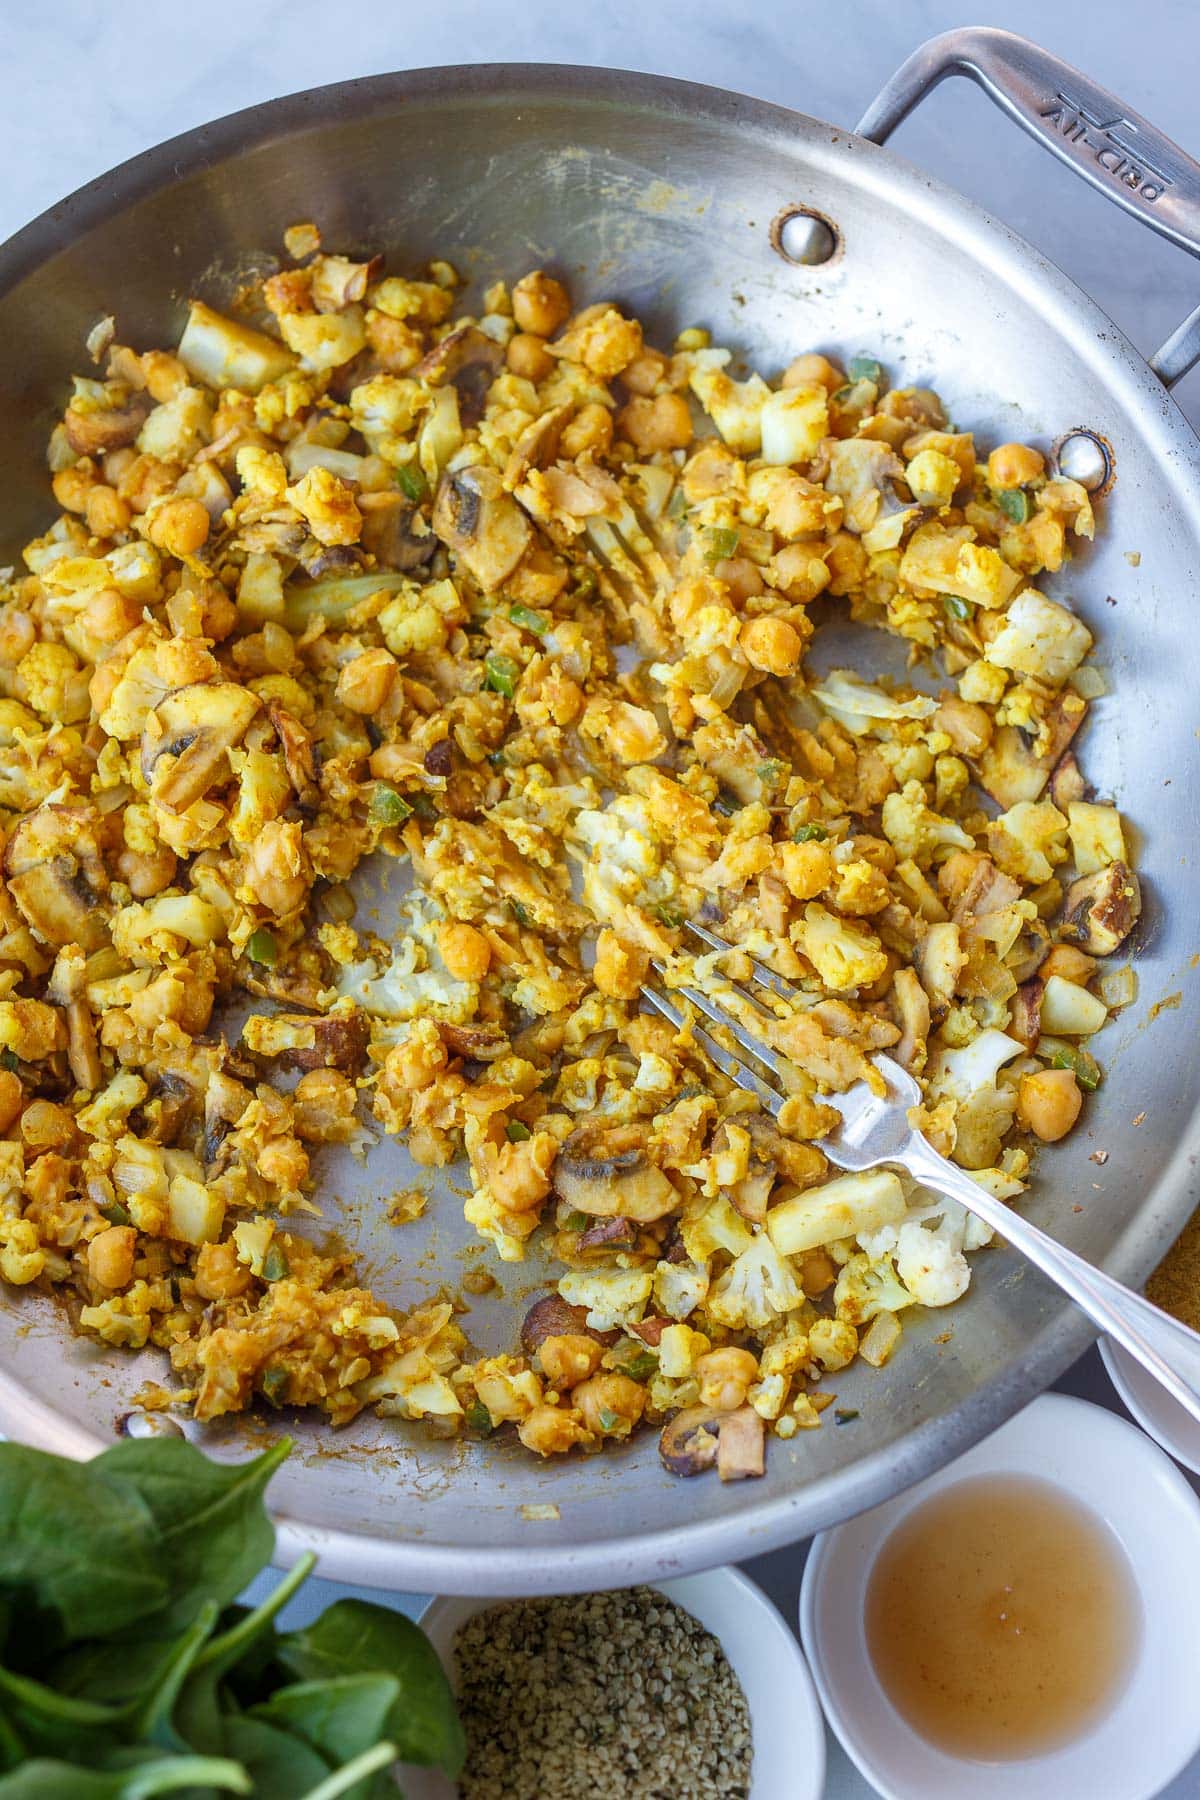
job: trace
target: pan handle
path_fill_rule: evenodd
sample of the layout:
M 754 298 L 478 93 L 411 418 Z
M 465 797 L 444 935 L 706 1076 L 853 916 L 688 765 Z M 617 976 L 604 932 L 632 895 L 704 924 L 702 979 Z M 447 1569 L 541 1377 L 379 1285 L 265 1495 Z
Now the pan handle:
M 857 126 L 857 133 L 881 145 L 934 87 L 949 76 L 964 75 L 980 86 L 1004 113 L 1099 192 L 1179 247 L 1200 257 L 1200 165 L 1160 131 L 1074 67 L 1024 38 L 993 27 L 962 27 L 932 38 L 914 52 L 879 93 Z M 1200 307 L 1196 308 L 1150 360 L 1150 365 L 1169 388 L 1200 358 Z

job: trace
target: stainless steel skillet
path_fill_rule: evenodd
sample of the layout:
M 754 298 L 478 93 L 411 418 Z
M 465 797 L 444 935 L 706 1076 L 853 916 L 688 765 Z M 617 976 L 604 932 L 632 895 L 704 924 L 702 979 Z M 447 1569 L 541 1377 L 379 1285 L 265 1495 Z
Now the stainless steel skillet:
M 1138 822 L 1146 907 L 1137 957 L 1142 999 L 1108 1031 L 1106 1084 L 1089 1108 L 1088 1130 L 1042 1158 L 1029 1212 L 1072 1247 L 1128 1282 L 1142 1279 L 1197 1202 L 1197 912 L 1195 878 L 1200 672 L 1200 453 L 1164 386 L 1200 354 L 1199 314 L 1148 364 L 1078 288 L 1006 228 L 866 138 L 753 100 L 649 77 L 572 69 L 470 67 L 385 76 L 297 95 L 190 133 L 104 177 L 37 220 L 0 251 L 0 489 L 5 557 L 49 517 L 41 460 L 50 414 L 95 317 L 115 307 L 122 336 L 144 344 L 171 340 L 189 292 L 216 297 L 269 259 L 286 223 L 315 216 L 331 245 L 387 247 L 399 261 L 447 255 L 480 280 L 545 260 L 566 273 L 579 300 L 615 294 L 668 335 L 699 321 L 770 370 L 810 347 L 868 351 L 946 396 L 956 420 L 994 438 L 1092 431 L 1116 468 L 1100 544 L 1057 579 L 1099 636 L 1113 692 L 1095 704 L 1083 754 L 1088 775 Z M 884 1371 L 857 1370 L 838 1390 L 855 1423 L 772 1444 L 768 1476 L 758 1484 L 677 1483 L 661 1471 L 651 1437 L 615 1457 L 538 1466 L 500 1451 L 433 1444 L 397 1425 L 366 1418 L 337 1439 L 296 1420 L 298 1450 L 274 1488 L 285 1558 L 312 1544 L 329 1575 L 404 1588 L 482 1593 L 611 1584 L 752 1555 L 872 1505 L 956 1454 L 1048 1384 L 1086 1343 L 1087 1324 L 1016 1259 L 999 1249 L 978 1258 L 968 1301 L 908 1327 L 903 1350 Z M 1076 72 L 1002 32 L 955 32 L 918 52 L 871 109 L 863 127 L 881 141 L 936 79 L 967 72 L 1053 150 L 1138 217 L 1200 255 L 1200 168 Z M 70 1338 L 52 1306 L 0 1294 L 0 1430 L 81 1456 L 106 1442 L 156 1361 L 104 1355 Z M 327 1163 L 323 1189 L 376 1282 L 403 1301 L 460 1276 L 468 1238 L 452 1171 L 423 1221 L 398 1232 L 372 1223 L 378 1198 L 412 1182 L 404 1152 L 384 1143 L 367 1163 Z M 466 1323 L 480 1348 L 509 1343 L 519 1294 L 539 1277 L 536 1265 L 508 1274 L 507 1295 L 477 1303 Z M 236 1453 L 258 1426 L 207 1439 Z

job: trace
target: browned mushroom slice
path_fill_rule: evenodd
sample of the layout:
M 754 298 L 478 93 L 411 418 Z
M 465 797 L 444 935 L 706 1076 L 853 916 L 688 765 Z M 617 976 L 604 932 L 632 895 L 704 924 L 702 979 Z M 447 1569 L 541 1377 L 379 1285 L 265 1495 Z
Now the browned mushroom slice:
M 893 1053 L 897 1061 L 911 1073 L 920 1073 L 927 1061 L 927 1042 L 931 1027 L 931 1013 L 929 1000 L 913 968 L 901 968 L 896 971 L 893 981 L 893 999 L 902 1033 Z
M 424 567 L 438 551 L 438 540 L 416 507 L 397 494 L 370 495 L 371 505 L 363 505 L 362 546 L 374 556 L 378 567 L 404 573 L 412 573 Z
M 357 1011 L 324 1016 L 278 1014 L 269 1018 L 248 1020 L 243 1032 L 243 1042 L 256 1054 L 271 1059 L 281 1068 L 304 1072 L 331 1068 L 357 1073 L 363 1067 L 370 1038 L 370 1022 L 366 1014 Z
M 1141 913 L 1141 896 L 1137 876 L 1123 863 L 1118 861 L 1077 880 L 1069 887 L 1064 904 L 1064 916 L 1058 932 L 1064 940 L 1076 944 L 1090 955 L 1105 956 L 1113 953 L 1129 934 Z
M 1064 813 L 1070 804 L 1085 799 L 1087 787 L 1073 752 L 1068 751 L 1060 760 L 1050 778 L 1051 797 L 1054 803 Z
M 136 394 L 120 407 L 82 410 L 76 406 L 69 406 L 64 415 L 64 425 L 69 445 L 78 455 L 97 456 L 133 444 L 153 405 L 150 394 Z
M 574 411 L 573 404 L 551 408 L 532 420 L 519 435 L 514 444 L 503 473 L 503 484 L 510 491 L 518 487 L 531 467 L 543 468 L 555 457 L 564 428 Z
M 1045 982 L 1035 977 L 1022 983 L 1010 1003 L 1010 1022 L 1005 1029 L 1031 1052 L 1035 1050 L 1040 1036 L 1040 1012 Z
M 490 1023 L 467 1025 L 439 1021 L 438 1028 L 444 1042 L 453 1053 L 482 1062 L 494 1061 L 509 1050 L 509 1039 L 501 1027 Z
M 763 1475 L 765 1431 L 763 1420 L 749 1406 L 725 1413 L 705 1406 L 694 1406 L 678 1413 L 663 1427 L 659 1447 L 661 1460 L 672 1473 L 684 1477 L 701 1473 L 716 1464 L 723 1482 Z
M 504 362 L 504 347 L 475 326 L 463 326 L 447 335 L 416 366 L 412 375 L 433 385 L 452 384 L 458 393 L 460 420 L 465 427 L 478 423 L 485 409 L 488 391 Z
M 526 1355 L 533 1357 L 547 1337 L 570 1336 L 585 1336 L 601 1343 L 611 1342 L 617 1335 L 613 1332 L 602 1332 L 588 1325 L 586 1308 L 572 1305 L 556 1293 L 550 1293 L 536 1300 L 526 1314 L 521 1328 L 520 1341 Z
M 636 1244 L 638 1233 L 634 1220 L 618 1215 L 602 1219 L 589 1227 L 579 1236 L 577 1248 L 581 1251 L 605 1247 L 612 1248 L 631 1248 Z
M 968 881 L 952 913 L 953 920 L 962 927 L 964 939 L 978 934 L 978 923 L 989 915 L 1012 905 L 1020 899 L 1022 891 L 1020 883 L 1000 871 L 989 857 L 981 855 L 975 863 Z
M 294 715 L 281 706 L 271 704 L 268 709 L 269 717 L 279 739 L 289 779 L 301 806 L 314 808 L 319 799 L 313 746 L 307 732 Z
M 1004 959 L 1005 966 L 1018 984 L 1024 983 L 1037 973 L 1050 947 L 1050 935 L 1047 928 L 1039 918 L 1025 921 L 1015 944 Z
M 313 536 L 306 536 L 301 544 L 297 553 L 299 562 L 305 573 L 313 579 L 340 574 L 347 574 L 361 569 L 364 562 L 363 551 L 357 545 L 325 545 Z
M 499 472 L 481 464 L 444 477 L 439 487 L 431 523 L 438 538 L 451 549 L 485 590 L 493 591 L 512 573 L 530 545 L 533 533 L 528 519 L 511 495 L 504 490 Z
M 109 885 L 97 837 L 95 816 L 90 808 L 44 805 L 15 824 L 5 850 L 3 865 L 9 892 L 35 934 L 56 949 L 75 943 L 90 954 L 108 941 L 104 909 Z
M 77 997 L 69 1003 L 66 1010 L 68 1040 L 67 1055 L 72 1078 L 80 1089 L 94 1093 L 100 1086 L 103 1078 L 94 1021 L 86 1000 Z
M 1038 799 L 1045 788 L 1053 770 L 1065 753 L 1087 715 L 1087 702 L 1069 688 L 1053 701 L 1046 715 L 1050 742 L 1042 755 L 1035 755 L 1028 734 L 1013 726 L 1004 726 L 996 734 L 992 743 L 977 763 L 980 783 L 988 794 L 1006 809 L 1021 801 Z
M 571 1134 L 562 1145 L 554 1165 L 553 1180 L 556 1193 L 574 1209 L 599 1218 L 623 1217 L 643 1225 L 663 1217 L 677 1207 L 680 1197 L 665 1174 L 649 1161 L 646 1152 L 646 1126 L 639 1124 L 613 1126 L 602 1122 L 584 1125 Z
M 233 682 L 194 683 L 167 695 L 147 717 L 141 744 L 141 768 L 156 801 L 172 812 L 183 812 L 215 784 L 229 777 L 228 750 L 239 744 L 261 704 L 257 696 Z M 166 756 L 173 759 L 168 766 L 161 762 Z

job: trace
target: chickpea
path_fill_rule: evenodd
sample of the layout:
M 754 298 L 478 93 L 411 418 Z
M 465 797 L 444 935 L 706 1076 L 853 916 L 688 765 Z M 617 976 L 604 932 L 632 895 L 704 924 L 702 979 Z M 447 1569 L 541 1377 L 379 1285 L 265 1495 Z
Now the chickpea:
M 175 875 L 177 864 L 176 855 L 164 845 L 150 853 L 142 853 L 125 848 L 117 858 L 117 871 L 121 880 L 127 884 L 136 899 L 143 900 L 159 893 L 169 886 Z
M 111 537 L 127 529 L 131 519 L 131 510 L 127 502 L 119 496 L 115 488 L 98 482 L 89 491 L 86 498 L 85 517 L 89 532 L 98 537 Z
M 131 446 L 124 446 L 106 453 L 102 460 L 103 479 L 109 486 L 118 487 L 125 474 L 137 459 L 138 452 Z
M 452 921 L 441 926 L 437 933 L 438 949 L 449 972 L 455 979 L 463 981 L 481 981 L 486 974 L 491 960 L 491 950 L 487 939 L 479 930 L 464 922 Z
M 95 593 L 80 615 L 80 624 L 87 635 L 105 644 L 115 644 L 142 621 L 142 605 L 113 588 L 104 588 Z
M 646 1402 L 646 1390 L 628 1376 L 614 1372 L 601 1372 L 574 1388 L 571 1401 L 579 1411 L 586 1427 L 597 1435 L 615 1438 L 626 1438 L 641 1418 Z
M 636 449 L 644 453 L 685 448 L 691 441 L 694 432 L 689 405 L 681 394 L 668 393 L 652 398 L 635 394 L 618 413 L 616 423 L 618 433 L 632 443 Z
M 255 1171 L 267 1181 L 285 1191 L 298 1189 L 308 1177 L 310 1164 L 308 1155 L 298 1140 L 290 1135 L 281 1135 L 268 1140 L 259 1150 Z
M 188 370 L 177 356 L 163 351 L 153 350 L 144 354 L 140 359 L 142 375 L 151 397 L 160 404 L 173 400 L 189 382 Z
M 639 946 L 623 943 L 615 931 L 605 926 L 598 935 L 593 973 L 594 984 L 601 993 L 613 998 L 636 999 L 648 968 L 649 952 Z
M 506 352 L 507 367 L 515 374 L 536 384 L 546 379 L 553 371 L 556 365 L 555 359 L 547 352 L 544 338 L 534 333 L 518 332 L 509 342 Z
M 724 1347 L 710 1351 L 696 1359 L 695 1370 L 700 1380 L 700 1402 L 719 1411 L 732 1411 L 744 1404 L 749 1387 L 758 1377 L 758 1364 L 753 1354 L 747 1350 L 734 1347 Z
M 337 681 L 336 698 L 343 705 L 361 716 L 373 716 L 382 708 L 392 691 L 399 672 L 398 662 L 385 648 L 369 648 L 343 666 Z
M 768 673 L 781 676 L 793 674 L 799 665 L 803 648 L 802 640 L 792 625 L 781 619 L 765 617 L 744 621 L 739 634 L 739 646 L 753 668 Z
M 187 498 L 170 498 L 154 511 L 149 523 L 148 534 L 153 543 L 170 554 L 181 558 L 194 554 L 203 546 L 209 536 L 210 522 L 208 513 L 200 501 Z
M 599 403 L 591 403 L 585 406 L 567 423 L 560 440 L 561 455 L 568 460 L 572 460 L 589 451 L 601 456 L 610 448 L 613 435 L 612 417 L 607 409 Z
M 818 353 L 809 353 L 796 358 L 784 372 L 781 385 L 786 388 L 816 384 L 824 387 L 830 395 L 847 382 L 843 371 L 827 357 Z
M 352 1134 L 355 1114 L 356 1094 L 355 1084 L 339 1071 L 330 1069 L 319 1069 L 307 1072 L 300 1079 L 292 1096 L 295 1130 L 300 1137 L 312 1142 L 341 1141 Z
M 558 1149 L 557 1139 L 549 1132 L 539 1130 L 526 1140 L 483 1145 L 480 1155 L 487 1182 L 498 1206 L 508 1212 L 525 1213 L 535 1210 L 550 1192 L 550 1170 Z
M 448 1061 L 447 1049 L 433 1021 L 419 1018 L 414 1023 L 406 1040 L 392 1049 L 386 1058 L 385 1073 L 388 1079 L 402 1089 L 416 1091 L 429 1087 Z
M 741 606 L 749 599 L 757 596 L 766 590 L 756 563 L 746 557 L 735 557 L 720 560 L 713 566 L 714 577 L 725 585 L 735 606 Z
M 228 1241 L 221 1243 L 206 1243 L 200 1246 L 196 1256 L 194 1277 L 197 1294 L 205 1301 L 217 1301 L 236 1297 L 245 1291 L 251 1279 L 249 1270 L 239 1262 L 234 1242 Z
M 228 638 L 237 625 L 239 617 L 236 604 L 218 582 L 204 583 L 204 591 L 201 623 L 203 635 L 213 642 L 221 642 Z
M 0 608 L 0 662 L 12 668 L 27 654 L 36 641 L 36 628 L 29 614 L 15 607 Z
M 996 447 L 989 456 L 987 466 L 989 484 L 995 489 L 1009 489 L 1019 487 L 1041 478 L 1045 471 L 1045 458 L 1034 448 L 1016 443 L 1009 443 Z
M 118 1290 L 128 1285 L 133 1274 L 137 1233 L 132 1226 L 114 1226 L 104 1229 L 89 1241 L 87 1249 L 88 1272 L 97 1285 L 110 1290 Z
M 38 1150 L 62 1148 L 71 1142 L 74 1134 L 74 1124 L 70 1112 L 55 1103 L 44 1100 L 34 1100 L 26 1107 L 21 1119 L 21 1134 L 24 1141 L 30 1148 Z
M 536 334 L 544 338 L 551 336 L 570 317 L 571 305 L 566 289 L 559 281 L 540 270 L 534 270 L 517 282 L 512 292 L 513 317 L 520 331 Z
M 655 391 L 667 378 L 668 365 L 667 358 L 660 352 L 647 348 L 626 366 L 622 372 L 621 379 L 632 394 L 646 396 L 653 395 Z
M 24 1088 L 18 1076 L 13 1070 L 0 1070 L 0 1132 L 7 1132 L 12 1126 L 21 1112 L 24 1102 Z
M 1069 944 L 1058 944 L 1051 949 L 1038 971 L 1039 977 L 1044 981 L 1055 975 L 1079 985 L 1086 986 L 1094 974 L 1097 966 L 1096 959 Z
M 94 466 L 90 458 L 83 458 L 77 463 L 59 471 L 53 476 L 52 489 L 56 502 L 65 511 L 83 514 L 86 509 L 88 497 L 95 483 Z
M 1017 1118 L 1044 1142 L 1056 1142 L 1069 1133 L 1078 1119 L 1082 1106 L 1082 1095 L 1073 1072 L 1069 1070 L 1050 1069 L 1021 1076 L 1018 1093 Z
M 517 1427 L 518 1438 L 526 1448 L 541 1456 L 566 1453 L 578 1444 L 587 1440 L 588 1434 L 576 1411 L 572 1408 L 537 1405 Z
M 182 472 L 179 465 L 163 461 L 144 453 L 136 456 L 119 477 L 117 484 L 119 493 L 136 513 L 145 513 L 155 499 L 169 492 Z
M 245 859 L 245 882 L 257 902 L 278 918 L 297 910 L 306 898 L 312 878 L 311 862 L 305 849 L 299 824 L 291 821 L 271 820 L 266 823 Z
M 772 560 L 777 583 L 793 602 L 805 604 L 816 598 L 830 584 L 834 569 L 832 558 L 827 562 L 823 556 L 812 554 L 815 547 L 802 543 L 783 546 Z M 859 539 L 850 537 L 850 544 L 858 545 Z M 862 553 L 865 574 L 865 553 Z
M 563 1334 L 546 1336 L 538 1352 L 542 1370 L 549 1384 L 560 1391 L 573 1389 L 592 1375 L 598 1367 L 604 1347 L 594 1339 L 585 1335 Z
M 934 725 L 949 736 L 955 749 L 970 757 L 977 757 L 991 744 L 994 730 L 993 719 L 982 706 L 951 695 L 943 699 L 934 716 Z

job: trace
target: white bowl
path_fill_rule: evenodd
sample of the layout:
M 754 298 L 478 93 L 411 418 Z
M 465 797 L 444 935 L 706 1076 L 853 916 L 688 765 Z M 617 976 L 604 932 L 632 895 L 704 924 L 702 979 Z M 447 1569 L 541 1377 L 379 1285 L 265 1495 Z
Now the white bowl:
M 1200 1425 L 1123 1347 L 1102 1336 L 1099 1342 L 1100 1353 L 1110 1378 L 1124 1405 L 1146 1432 L 1176 1459 L 1194 1472 L 1200 1474 Z
M 821 1712 L 800 1645 L 775 1608 L 754 1583 L 734 1568 L 727 1567 L 651 1585 L 686 1610 L 719 1641 L 745 1693 L 750 1712 L 754 1752 L 750 1800 L 821 1800 L 825 1771 L 825 1737 Z M 444 1597 L 433 1600 L 419 1621 L 453 1680 L 453 1642 L 460 1627 L 476 1613 L 502 1603 L 493 1598 Z M 455 1786 L 434 1770 L 405 1767 L 402 1784 L 407 1800 L 453 1800 Z
M 1140 1431 L 1113 1413 L 1068 1396 L 1048 1393 L 949 1467 L 892 1501 L 816 1538 L 805 1569 L 800 1606 L 802 1639 L 826 1716 L 853 1762 L 887 1800 L 1013 1800 L 1063 1800 L 1070 1795 L 1092 1800 L 1151 1800 L 1200 1749 L 1200 1707 L 1196 1703 L 1195 1672 L 1200 1666 L 1200 1504 L 1182 1474 Z M 1126 1552 L 1142 1603 L 1142 1628 L 1125 1688 L 1090 1731 L 1054 1752 L 1006 1762 L 967 1761 L 945 1753 L 914 1732 L 887 1699 L 869 1659 L 863 1623 L 867 1579 L 877 1550 L 899 1521 L 918 1504 L 965 1477 L 992 1474 L 1029 1474 L 1054 1483 L 1106 1521 Z

